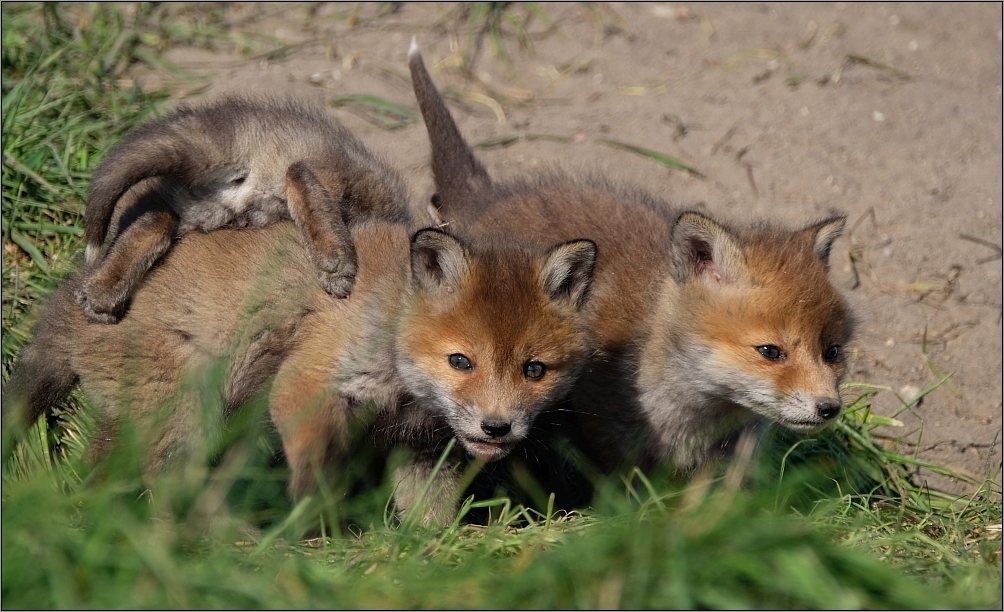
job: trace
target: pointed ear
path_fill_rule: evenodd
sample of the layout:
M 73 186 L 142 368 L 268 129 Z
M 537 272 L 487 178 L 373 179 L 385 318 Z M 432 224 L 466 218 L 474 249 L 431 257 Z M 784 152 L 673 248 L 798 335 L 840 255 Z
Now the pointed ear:
M 466 249 L 458 239 L 445 232 L 435 229 L 424 229 L 417 232 L 412 238 L 411 257 L 412 279 L 417 286 L 430 291 L 442 290 L 451 293 L 466 279 L 470 272 L 470 266 Z
M 427 71 L 416 41 L 413 39 L 408 55 L 413 87 L 429 136 L 432 152 L 431 161 L 437 198 L 434 203 L 442 217 L 447 219 L 463 217 L 465 208 L 470 206 L 471 196 L 490 188 L 492 184 L 490 177 L 462 136 L 443 99 L 433 83 Z
M 810 226 L 803 231 L 811 238 L 814 250 L 823 265 L 824 269 L 829 270 L 829 258 L 832 245 L 835 240 L 841 235 L 846 223 L 846 216 L 838 216 L 820 222 Z
M 556 245 L 549 250 L 540 271 L 540 279 L 546 293 L 552 300 L 569 302 L 577 309 L 583 304 L 592 280 L 597 254 L 597 246 L 592 240 L 580 239 Z
M 734 233 L 703 214 L 692 212 L 685 212 L 678 219 L 673 229 L 671 242 L 672 252 L 673 275 L 677 282 L 683 283 L 693 278 L 702 278 L 710 283 L 727 284 L 737 282 L 746 276 L 746 265 L 745 256 Z

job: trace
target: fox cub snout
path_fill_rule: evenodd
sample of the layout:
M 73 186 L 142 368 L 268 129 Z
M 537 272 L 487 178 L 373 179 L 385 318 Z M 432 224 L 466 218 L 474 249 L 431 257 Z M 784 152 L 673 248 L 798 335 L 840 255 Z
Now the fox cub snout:
M 413 278 L 423 289 L 403 316 L 398 343 L 398 367 L 408 389 L 417 395 L 425 406 L 440 413 L 451 426 L 464 448 L 477 459 L 489 462 L 506 456 L 515 444 L 527 436 L 537 413 L 568 390 L 586 359 L 589 344 L 587 331 L 578 312 L 585 298 L 596 259 L 596 245 L 588 240 L 577 240 L 553 246 L 543 257 L 532 257 L 522 250 L 490 249 L 469 257 L 465 247 L 445 233 L 426 229 L 415 237 L 413 248 Z

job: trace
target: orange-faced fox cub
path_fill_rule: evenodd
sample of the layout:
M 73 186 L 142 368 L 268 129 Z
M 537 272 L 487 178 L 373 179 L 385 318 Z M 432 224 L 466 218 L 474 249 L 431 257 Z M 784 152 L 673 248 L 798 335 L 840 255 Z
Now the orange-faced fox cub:
M 463 139 L 431 79 L 413 42 L 409 57 L 414 88 L 431 139 L 436 211 L 454 230 L 476 235 L 511 235 L 525 241 L 544 243 L 584 235 L 596 240 L 601 252 L 586 312 L 597 350 L 574 387 L 564 433 L 576 439 L 590 461 L 605 470 L 670 461 L 679 469 L 690 470 L 717 454 L 745 427 L 766 419 L 800 432 L 811 432 L 833 421 L 842 408 L 838 385 L 845 370 L 844 348 L 852 336 L 852 318 L 844 301 L 826 278 L 830 248 L 844 226 L 844 217 L 829 218 L 794 231 L 763 223 L 737 229 L 697 212 L 674 213 L 668 205 L 642 193 L 613 187 L 597 179 L 580 181 L 554 176 L 504 185 L 493 182 Z
M 392 174 L 372 171 L 383 165 L 350 132 L 327 117 L 323 110 L 297 101 L 243 96 L 228 97 L 194 108 L 184 107 L 135 131 L 110 152 L 94 174 L 85 211 L 86 257 L 88 263 L 96 262 L 74 295 L 89 320 L 110 324 L 120 319 L 133 292 L 148 270 L 169 248 L 177 234 L 228 227 L 260 227 L 285 218 L 296 222 L 327 293 L 342 298 L 350 294 L 358 265 L 347 227 L 367 217 L 403 222 L 399 204 L 405 191 L 400 181 L 373 181 L 372 176 Z M 129 213 L 120 204 L 120 198 L 137 183 L 156 177 L 162 197 L 160 204 Z M 326 188 L 326 198 L 307 201 L 302 208 L 286 198 L 288 181 L 309 172 Z M 116 218 L 118 228 L 108 252 L 101 258 L 101 249 Z
M 291 470 L 290 494 L 304 495 L 344 460 L 349 422 L 362 410 L 376 412 L 374 431 L 380 444 L 409 446 L 415 460 L 398 473 L 397 505 L 404 510 L 415 503 L 436 459 L 454 435 L 460 443 L 439 480 L 427 521 L 448 522 L 455 511 L 459 463 L 471 459 L 490 461 L 504 457 L 528 433 L 538 411 L 569 390 L 589 352 L 588 335 L 580 314 L 590 283 L 597 248 L 589 240 L 566 241 L 546 249 L 527 249 L 505 243 L 469 244 L 437 229 L 420 230 L 409 239 L 408 225 L 368 219 L 351 227 L 360 267 L 352 296 L 336 301 L 323 291 L 295 226 L 284 222 L 266 227 L 184 235 L 137 289 L 128 315 L 115 326 L 89 323 L 74 303 L 73 293 L 90 272 L 86 269 L 63 285 L 48 305 L 32 343 L 20 353 L 4 398 L 5 425 L 29 422 L 67 394 L 76 383 L 103 406 L 103 423 L 91 453 L 100 456 L 123 419 L 132 419 L 149 437 L 148 471 L 157 472 L 180 458 L 206 423 L 199 417 L 207 399 L 220 398 L 219 423 L 269 380 L 269 410 Z M 289 199 L 298 206 L 324 192 L 324 186 L 306 174 L 290 179 Z M 129 197 L 161 198 L 155 189 Z

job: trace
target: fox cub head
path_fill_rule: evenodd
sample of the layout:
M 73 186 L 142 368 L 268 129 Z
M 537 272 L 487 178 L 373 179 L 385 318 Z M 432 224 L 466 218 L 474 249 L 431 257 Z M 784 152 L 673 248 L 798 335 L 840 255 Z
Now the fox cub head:
M 466 450 L 478 460 L 491 461 L 504 457 L 529 431 L 536 415 L 570 387 L 589 354 L 590 341 L 580 310 L 589 288 L 596 259 L 596 245 L 587 239 L 561 243 L 541 255 L 498 243 L 479 250 L 444 232 L 428 228 L 417 233 L 412 242 L 413 297 L 403 314 L 397 336 L 398 369 L 415 398 L 445 418 Z
M 666 338 L 661 350 L 669 350 L 673 369 L 683 374 L 706 397 L 723 398 L 797 432 L 811 432 L 825 425 L 841 413 L 841 401 L 838 386 L 846 367 L 844 351 L 852 333 L 852 318 L 846 303 L 827 279 L 829 249 L 844 227 L 844 217 L 831 218 L 794 232 L 762 225 L 736 232 L 698 213 L 682 213 L 672 232 L 672 290 L 663 299 L 656 321 L 670 321 L 670 329 L 655 333 Z M 669 385 L 674 376 L 664 377 Z

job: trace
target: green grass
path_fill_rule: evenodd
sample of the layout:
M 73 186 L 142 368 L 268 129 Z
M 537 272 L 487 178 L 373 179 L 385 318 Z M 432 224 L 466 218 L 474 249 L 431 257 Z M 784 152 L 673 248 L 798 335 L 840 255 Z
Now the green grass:
M 703 177 L 704 175 L 696 169 L 677 158 L 659 152 L 614 140 L 605 138 L 598 138 L 593 142 L 633 152 L 651 159 L 671 168 L 680 169 L 698 177 Z
M 467 47 L 468 51 L 464 58 L 464 70 L 472 71 L 486 39 L 493 55 L 501 60 L 512 74 L 513 70 L 505 39 L 512 38 L 516 40 L 520 48 L 532 52 L 532 35 L 529 30 L 535 19 L 545 26 L 543 33 L 549 33 L 556 29 L 556 25 L 544 9 L 536 2 L 517 3 L 501 2 L 471 2 L 460 4 L 456 10 L 466 15 L 468 39 Z
M 514 506 L 505 499 L 482 500 L 494 517 L 486 527 L 457 523 L 441 530 L 401 524 L 385 508 L 391 492 L 387 484 L 346 500 L 306 500 L 290 510 L 283 498 L 284 469 L 270 464 L 272 450 L 253 426 L 210 469 L 200 457 L 150 484 L 139 474 L 141 444 L 127 433 L 114 453 L 92 473 L 72 450 L 58 463 L 72 470 L 38 466 L 4 480 L 2 603 L 7 608 L 36 607 L 541 607 L 864 608 L 991 607 L 1000 603 L 1000 540 L 984 530 L 1001 515 L 984 488 L 968 504 L 931 505 L 922 496 L 890 497 L 891 481 L 875 481 L 842 456 L 856 452 L 839 430 L 799 446 L 786 456 L 786 476 L 778 483 L 778 453 L 790 447 L 784 436 L 771 440 L 767 460 L 682 487 L 659 475 L 603 484 L 593 508 L 569 515 Z M 327 536 L 304 541 L 295 536 L 304 517 L 323 515 Z M 831 485 L 866 487 L 870 493 L 827 491 Z M 32 457 L 45 457 L 47 440 L 39 434 Z M 262 515 L 262 503 L 285 508 L 281 514 Z M 264 527 L 264 534 L 249 533 L 248 522 Z
M 4 239 L 2 293 L 4 380 L 13 355 L 29 336 L 24 320 L 30 308 L 51 291 L 56 281 L 74 269 L 73 259 L 80 250 L 83 235 L 81 217 L 90 174 L 102 153 L 154 110 L 155 99 L 134 86 L 124 88 L 118 82 L 127 63 L 134 60 L 138 35 L 127 27 L 125 16 L 104 5 L 91 5 L 86 12 L 69 14 L 59 5 L 47 4 L 43 6 L 3 4 L 2 108 L 3 120 L 2 231 Z
M 872 398 L 886 389 L 863 386 L 836 428 L 808 440 L 773 431 L 759 460 L 682 484 L 660 473 L 600 483 L 593 506 L 572 515 L 516 505 L 504 497 L 467 502 L 465 510 L 490 510 L 491 522 L 484 527 L 459 521 L 441 530 L 401 524 L 388 508 L 391 490 L 385 482 L 347 498 L 333 490 L 293 506 L 284 495 L 286 469 L 274 460 L 276 441 L 257 428 L 262 419 L 246 418 L 228 448 L 210 457 L 197 457 L 151 484 L 141 476 L 140 442 L 126 432 L 117 448 L 96 467 L 80 460 L 94 427 L 91 408 L 78 400 L 59 408 L 52 419 L 40 421 L 18 445 L 4 444 L 1 605 L 5 608 L 144 607 L 562 607 L 999 608 L 1001 604 L 1001 493 L 987 482 L 972 481 L 971 494 L 957 499 L 916 485 L 910 474 L 922 462 L 877 446 L 871 431 L 885 421 L 870 412 Z M 173 40 L 202 45 L 227 38 L 212 21 L 141 4 L 131 16 L 101 4 L 71 7 L 3 4 L 3 379 L 17 350 L 27 341 L 36 307 L 73 267 L 81 245 L 81 212 L 89 177 L 101 155 L 128 130 L 156 112 L 158 100 L 122 79 L 128 65 L 138 61 L 166 70 L 157 53 Z M 301 540 L 304 525 L 323 526 L 319 538 Z
M 389 130 L 400 129 L 416 123 L 418 119 L 416 111 L 410 108 L 390 102 L 380 97 L 368 94 L 351 94 L 329 98 L 328 103 L 334 107 L 344 107 L 377 126 Z

